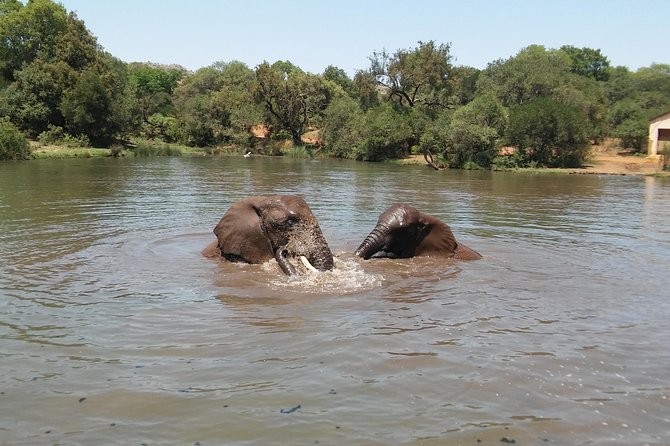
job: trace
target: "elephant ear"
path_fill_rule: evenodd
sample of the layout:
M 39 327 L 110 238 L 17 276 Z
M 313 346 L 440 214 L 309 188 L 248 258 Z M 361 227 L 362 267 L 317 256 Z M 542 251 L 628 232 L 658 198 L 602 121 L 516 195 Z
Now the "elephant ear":
M 218 240 L 218 245 L 222 256 L 229 260 L 253 263 L 262 263 L 272 258 L 273 254 L 270 243 L 262 229 L 258 209 L 264 197 L 253 197 L 237 202 L 231 206 L 216 226 L 214 232 Z
M 421 213 L 420 222 L 424 227 L 423 231 L 426 235 L 416 248 L 416 256 L 423 256 L 437 255 L 452 257 L 459 246 L 449 226 L 437 218 L 432 216 Z

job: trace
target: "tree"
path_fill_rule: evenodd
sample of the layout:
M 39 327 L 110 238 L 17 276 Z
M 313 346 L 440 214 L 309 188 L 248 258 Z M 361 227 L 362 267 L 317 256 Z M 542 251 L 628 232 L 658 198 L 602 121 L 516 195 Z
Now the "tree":
M 385 159 L 393 159 L 400 158 L 410 153 L 411 147 L 418 142 L 418 136 L 413 132 L 410 115 L 410 111 L 389 102 L 386 102 L 378 106 L 368 110 L 365 114 L 363 126 L 364 139 L 361 159 L 369 161 L 381 161 Z
M 4 14 L 0 15 L 0 74 L 6 79 L 10 81 L 14 80 L 15 72 L 25 64 L 29 64 L 38 57 L 47 60 L 53 59 L 56 54 L 59 37 L 67 31 L 68 23 L 68 15 L 62 6 L 50 0 L 30 0 L 26 6 L 17 7 L 15 1 L 3 5 Z
M 288 62 L 280 61 L 272 65 L 265 62 L 256 67 L 256 79 L 253 91 L 256 101 L 264 107 L 267 113 L 266 118 L 267 122 L 278 129 L 288 131 L 295 145 L 301 145 L 301 136 L 311 121 L 323 113 L 332 97 L 333 91 L 320 76 L 306 73 Z
M 325 150 L 330 154 L 336 157 L 342 158 L 363 159 L 365 155 L 363 151 L 363 145 L 365 136 L 364 125 L 364 114 L 357 101 L 350 97 L 342 95 L 334 98 L 325 111 L 321 133 L 325 146 Z
M 449 78 L 450 90 L 452 93 L 452 99 L 449 101 L 457 106 L 466 105 L 474 99 L 477 91 L 477 80 L 481 72 L 481 71 L 473 67 L 461 66 L 452 68 Z
M 94 64 L 101 53 L 94 38 L 86 28 L 83 22 L 72 13 L 68 14 L 62 6 L 49 0 L 31 0 L 25 6 L 9 1 L 3 2 L 0 17 L 0 73 L 9 85 L 0 95 L 0 112 L 9 116 L 16 125 L 33 138 L 50 126 L 64 126 L 64 118 L 60 107 L 64 93 L 73 87 L 81 71 Z
M 449 137 L 446 142 L 445 151 L 445 158 L 451 161 L 450 165 L 461 168 L 476 167 L 488 167 L 497 153 L 501 139 L 505 133 L 508 123 L 508 111 L 491 95 L 481 95 L 468 104 L 455 111 L 449 127 Z
M 246 145 L 251 144 L 251 127 L 262 121 L 262 114 L 252 95 L 252 87 L 255 80 L 255 73 L 245 64 L 238 61 L 227 62 L 218 62 L 184 78 L 174 92 L 175 115 L 178 121 L 179 138 L 184 143 L 201 147 L 232 142 Z
M 641 151 L 647 146 L 649 120 L 654 117 L 670 109 L 670 65 L 660 64 L 653 64 L 649 67 L 644 67 L 635 72 L 630 72 L 626 67 L 616 67 L 610 71 L 610 78 L 604 86 L 609 103 L 607 118 L 610 136 L 619 138 L 623 147 Z
M 598 81 L 607 81 L 609 77 L 609 73 L 608 69 L 610 65 L 608 58 L 601 54 L 600 49 L 595 50 L 587 47 L 581 48 L 577 48 L 573 46 L 565 45 L 559 48 L 567 54 L 572 61 L 570 71 L 576 74 L 593 78 Z
M 565 52 L 547 51 L 543 46 L 532 45 L 520 51 L 517 55 L 506 60 L 500 60 L 490 63 L 486 69 L 481 73 L 477 82 L 477 92 L 492 93 L 506 107 L 522 104 L 534 98 L 541 97 L 551 97 L 553 92 L 565 81 L 570 73 L 570 60 Z
M 496 155 L 508 123 L 508 111 L 491 95 L 481 95 L 471 102 L 453 112 L 442 113 L 421 137 L 421 149 L 427 155 L 437 154 L 450 168 L 479 168 L 488 167 Z
M 135 108 L 133 102 L 129 100 L 131 96 L 127 84 L 128 77 L 126 67 L 122 62 L 109 56 L 101 55 L 95 63 L 81 72 L 73 86 L 62 94 L 61 110 L 65 119 L 65 128 L 71 134 L 85 134 L 93 143 L 107 144 L 123 134 L 135 129 L 137 125 Z
M 579 167 L 585 159 L 588 147 L 588 138 L 585 118 L 577 108 L 568 106 L 552 99 L 539 97 L 528 101 L 511 109 L 508 138 L 510 143 L 518 149 L 516 156 L 519 164 L 523 166 L 571 167 Z
M 141 113 L 142 121 L 147 122 L 150 116 L 156 113 L 167 114 L 171 113 L 172 101 L 172 94 L 180 79 L 184 77 L 186 73 L 186 69 L 179 67 L 172 67 L 141 63 L 129 64 L 129 81 L 130 85 L 133 89 Z
M 448 94 L 448 80 L 451 68 L 450 44 L 444 44 L 436 45 L 434 41 L 424 42 L 419 41 L 417 48 L 406 50 L 398 50 L 395 54 L 391 55 L 384 50 L 380 52 L 374 52 L 370 59 L 371 65 L 368 71 L 376 85 L 386 92 L 389 99 L 396 101 L 402 105 L 412 107 L 418 104 L 434 106 L 448 106 L 446 98 Z
M 588 137 L 595 141 L 602 137 L 606 101 L 601 85 L 594 79 L 573 73 L 571 69 L 572 64 L 570 56 L 563 50 L 546 50 L 543 46 L 533 45 L 522 50 L 515 56 L 504 61 L 500 60 L 492 63 L 481 74 L 477 82 L 477 91 L 481 93 L 492 93 L 504 107 L 510 107 L 521 105 L 538 98 L 549 98 L 570 107 L 578 108 L 587 120 Z
M 355 91 L 354 82 L 349 78 L 344 70 L 333 65 L 329 65 L 324 71 L 322 77 L 326 80 L 330 81 L 340 86 L 345 93 L 351 97 L 355 96 Z

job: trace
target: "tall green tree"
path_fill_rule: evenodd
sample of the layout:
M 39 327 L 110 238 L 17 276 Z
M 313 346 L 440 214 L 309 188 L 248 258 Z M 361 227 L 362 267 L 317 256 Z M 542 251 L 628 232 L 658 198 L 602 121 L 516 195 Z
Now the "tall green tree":
M 253 99 L 252 88 L 255 78 L 254 71 L 241 62 L 233 61 L 228 63 L 218 62 L 184 78 L 174 92 L 174 100 L 180 140 L 186 144 L 198 146 L 208 146 L 233 142 L 247 144 L 251 142 L 251 127 L 262 121 L 262 114 Z
M 572 61 L 567 52 L 560 50 L 548 50 L 538 45 L 533 45 L 523 49 L 516 55 L 506 60 L 499 60 L 490 64 L 480 75 L 477 82 L 477 91 L 482 94 L 493 94 L 506 108 L 521 105 L 538 98 L 547 98 L 578 109 L 587 120 L 587 131 L 590 138 L 596 140 L 602 137 L 606 100 L 602 87 L 595 79 L 571 72 Z
M 17 7 L 16 2 L 10 2 L 3 4 L 3 10 L 8 11 L 0 16 L 0 74 L 6 79 L 12 81 L 15 77 L 15 72 L 25 64 L 29 64 L 39 57 L 44 60 L 53 60 L 56 56 L 59 37 L 66 33 L 68 26 L 68 14 L 62 6 L 50 0 L 31 0 L 25 6 Z
M 345 95 L 341 95 L 334 98 L 325 110 L 321 135 L 324 141 L 326 152 L 333 156 L 341 158 L 359 159 L 363 159 L 365 155 L 363 148 L 365 137 L 364 113 L 359 104 L 355 99 Z
M 266 121 L 277 129 L 286 131 L 290 134 L 294 144 L 300 145 L 302 135 L 312 121 L 322 115 L 333 96 L 333 89 L 325 82 L 321 76 L 306 73 L 288 62 L 280 61 L 272 65 L 264 62 L 255 69 L 256 77 L 254 88 L 254 96 L 257 102 L 263 106 L 266 112 Z
M 35 137 L 51 125 L 60 127 L 66 124 L 61 108 L 62 99 L 66 92 L 74 87 L 81 72 L 96 63 L 101 52 L 96 40 L 74 13 L 69 13 L 59 4 L 49 0 L 31 0 L 24 6 L 10 1 L 2 3 L 4 13 L 0 15 L 0 74 L 9 85 L 0 94 L 0 112 L 11 117 L 12 121 L 30 136 Z
M 349 78 L 345 71 L 342 69 L 332 65 L 329 65 L 324 71 L 322 77 L 327 80 L 339 85 L 346 94 L 352 97 L 355 96 L 355 89 L 353 80 Z
M 131 100 L 131 94 L 129 90 L 127 68 L 126 64 L 108 55 L 101 55 L 95 63 L 82 71 L 72 87 L 65 91 L 61 103 L 61 108 L 65 122 L 65 128 L 69 133 L 86 135 L 94 144 L 107 144 L 124 135 L 137 129 L 137 118 L 136 103 Z
M 172 95 L 178 83 L 186 74 L 186 70 L 180 67 L 162 66 L 154 64 L 140 63 L 134 63 L 129 65 L 129 81 L 136 97 L 143 121 L 148 122 L 149 117 L 156 113 L 161 113 L 165 115 L 171 114 L 172 100 Z
M 513 107 L 510 112 L 510 120 L 508 136 L 510 143 L 518 149 L 516 156 L 519 164 L 523 166 L 571 167 L 579 167 L 585 159 L 588 149 L 588 138 L 586 121 L 580 110 L 546 97 L 539 97 Z
M 376 85 L 386 93 L 388 98 L 408 107 L 413 107 L 419 104 L 433 106 L 448 106 L 447 100 L 449 83 L 448 79 L 452 68 L 450 50 L 450 44 L 437 44 L 433 41 L 425 42 L 420 41 L 415 49 L 399 50 L 392 55 L 384 50 L 380 52 L 374 52 L 370 59 L 371 64 L 368 71 Z
M 586 47 L 580 48 L 568 45 L 564 45 L 559 49 L 569 55 L 571 62 L 571 72 L 584 76 L 590 77 L 598 81 L 607 81 L 609 77 L 609 70 L 610 64 L 608 58 L 603 55 L 599 49 L 594 49 Z

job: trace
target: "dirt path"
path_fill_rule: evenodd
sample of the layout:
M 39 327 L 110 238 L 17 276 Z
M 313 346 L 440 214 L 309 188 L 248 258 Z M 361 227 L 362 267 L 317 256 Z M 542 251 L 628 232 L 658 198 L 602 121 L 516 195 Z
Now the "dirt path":
M 588 161 L 582 169 L 574 169 L 575 172 L 582 173 L 605 174 L 647 175 L 663 173 L 660 159 L 653 159 L 642 156 L 623 153 L 618 153 L 614 151 L 605 150 L 595 152 L 592 160 Z M 666 174 L 670 173 L 666 171 Z

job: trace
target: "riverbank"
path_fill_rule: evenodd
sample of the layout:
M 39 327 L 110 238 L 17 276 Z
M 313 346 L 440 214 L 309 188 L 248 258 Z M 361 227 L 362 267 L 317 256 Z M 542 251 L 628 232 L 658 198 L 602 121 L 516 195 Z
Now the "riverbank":
M 663 171 L 660 158 L 652 158 L 619 149 L 610 145 L 594 146 L 591 156 L 581 168 L 556 168 L 514 169 L 520 171 L 529 171 L 541 173 L 576 174 L 643 175 L 653 175 L 670 176 L 670 171 Z M 113 150 L 106 148 L 77 148 L 62 146 L 33 144 L 32 153 L 35 158 L 85 158 L 114 156 Z M 185 156 L 203 156 L 215 154 L 221 154 L 221 151 L 170 145 L 156 145 L 157 153 L 143 153 L 144 156 L 156 155 Z M 400 164 L 415 165 L 427 165 L 423 155 L 415 155 L 404 159 L 392 161 Z M 134 151 L 125 149 L 122 154 L 117 152 L 116 156 L 136 156 Z M 158 153 L 161 149 L 165 152 L 166 147 L 170 153 Z
M 544 168 L 522 169 L 512 169 L 515 171 L 529 171 L 541 173 L 575 174 L 626 175 L 651 175 L 670 176 L 670 171 L 662 171 L 662 160 L 659 158 L 651 158 L 643 155 L 621 150 L 612 146 L 594 146 L 591 155 L 585 164 L 579 168 Z M 416 164 L 427 165 L 423 155 L 416 155 L 403 160 L 398 161 L 402 164 Z

